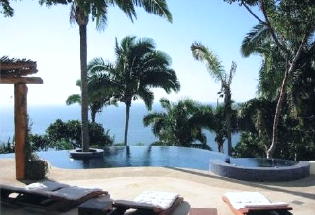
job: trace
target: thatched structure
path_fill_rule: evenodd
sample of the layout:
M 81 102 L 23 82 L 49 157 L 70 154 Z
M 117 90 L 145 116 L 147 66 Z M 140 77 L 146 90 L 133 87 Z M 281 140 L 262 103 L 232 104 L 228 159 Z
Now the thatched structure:
M 41 78 L 33 77 L 25 77 L 25 76 L 37 73 L 37 66 L 36 62 L 30 60 L 24 59 L 17 59 L 5 57 L 1 57 L 0 60 L 0 84 L 14 84 L 18 83 L 33 84 L 42 84 L 43 82 Z
M 25 77 L 28 75 L 35 74 L 37 71 L 37 67 L 36 62 L 30 60 L 22 59 L 17 59 L 5 57 L 0 57 L 0 84 L 14 84 L 14 99 L 15 139 L 15 148 L 16 170 L 16 179 L 25 179 L 25 164 L 26 160 L 25 155 L 25 146 L 27 135 L 27 88 L 26 84 L 42 84 L 43 80 L 38 77 Z

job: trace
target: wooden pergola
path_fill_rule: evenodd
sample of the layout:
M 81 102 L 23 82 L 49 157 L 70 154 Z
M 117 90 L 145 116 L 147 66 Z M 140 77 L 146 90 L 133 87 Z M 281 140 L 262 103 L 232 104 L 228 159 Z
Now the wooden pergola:
M 28 89 L 26 84 L 43 84 L 43 80 L 39 77 L 26 77 L 26 76 L 37 73 L 37 66 L 36 62 L 30 60 L 22 59 L 11 59 L 7 57 L 2 57 L 0 60 L 0 84 L 14 84 L 14 110 L 15 132 L 15 149 L 16 171 L 16 179 L 20 180 L 25 179 L 25 165 L 26 161 L 25 154 L 25 145 L 27 138 L 28 125 L 27 114 L 27 93 Z

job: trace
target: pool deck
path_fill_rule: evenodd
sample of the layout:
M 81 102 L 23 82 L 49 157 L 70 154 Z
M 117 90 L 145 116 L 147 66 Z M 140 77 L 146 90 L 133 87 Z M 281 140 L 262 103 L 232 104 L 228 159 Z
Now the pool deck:
M 256 191 L 260 192 L 273 201 L 284 201 L 289 203 L 293 208 L 293 215 L 313 215 L 315 211 L 315 174 L 309 177 L 304 179 L 288 182 L 277 182 L 273 183 L 261 182 L 249 182 L 225 178 L 214 175 L 206 171 L 158 167 L 132 167 L 114 168 L 92 169 L 62 169 L 54 167 L 50 167 L 49 172 L 49 179 L 73 185 L 88 187 L 97 187 L 109 191 L 112 199 L 132 199 L 144 190 L 155 190 L 175 192 L 181 194 L 191 207 L 198 208 L 208 207 L 213 208 L 217 208 L 219 215 L 233 215 L 221 198 L 224 193 L 230 191 Z M 13 159 L 0 159 L 0 184 L 6 184 L 20 186 L 25 186 L 22 182 L 15 180 L 15 163 Z M 9 209 L 3 214 L 28 214 L 20 209 Z M 76 209 L 64 214 L 77 214 Z

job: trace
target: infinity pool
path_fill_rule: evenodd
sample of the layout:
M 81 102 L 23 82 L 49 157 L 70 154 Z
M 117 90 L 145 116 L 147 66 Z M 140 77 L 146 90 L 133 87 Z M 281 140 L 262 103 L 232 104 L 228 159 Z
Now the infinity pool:
M 105 147 L 104 154 L 104 158 L 99 159 L 79 160 L 71 159 L 68 151 L 55 151 L 39 152 L 37 153 L 41 158 L 49 161 L 54 166 L 62 168 L 74 169 L 91 168 L 125 167 L 136 166 L 153 166 L 174 167 L 191 168 L 203 170 L 209 170 L 209 160 L 223 160 L 227 157 L 224 154 L 201 149 L 169 146 L 140 146 L 118 147 Z M 13 158 L 15 154 L 1 154 L 0 158 Z

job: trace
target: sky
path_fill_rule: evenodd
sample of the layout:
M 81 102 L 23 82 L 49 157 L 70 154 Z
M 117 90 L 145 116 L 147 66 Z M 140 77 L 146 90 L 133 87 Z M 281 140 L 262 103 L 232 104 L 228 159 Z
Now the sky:
M 221 0 L 168 0 L 168 5 L 173 17 L 173 23 L 169 23 L 165 18 L 145 13 L 143 9 L 137 9 L 137 19 L 132 23 L 126 15 L 117 8 L 110 8 L 107 25 L 104 31 L 97 31 L 94 23 L 90 21 L 87 34 L 88 54 L 88 61 L 96 57 L 101 57 L 110 61 L 114 61 L 114 49 L 115 37 L 119 41 L 126 36 L 132 36 L 152 38 L 155 42 L 157 49 L 167 53 L 172 59 L 172 67 L 176 72 L 181 85 L 181 92 L 168 94 L 160 89 L 154 89 L 155 102 L 158 102 L 160 98 L 165 97 L 173 101 L 189 98 L 202 102 L 216 102 L 218 97 L 217 93 L 220 89 L 220 83 L 214 81 L 209 74 L 204 64 L 195 60 L 192 56 L 190 47 L 193 42 L 198 41 L 207 46 L 218 56 L 227 71 L 229 71 L 232 61 L 237 62 L 237 69 L 232 84 L 232 99 L 237 102 L 242 102 L 255 97 L 257 92 L 258 72 L 261 62 L 260 56 L 242 57 L 240 49 L 243 38 L 257 22 L 247 11 L 236 4 L 231 5 Z M 44 81 L 44 85 L 28 85 L 28 105 L 41 105 L 64 104 L 68 96 L 75 93 L 79 93 L 79 89 L 75 84 L 80 76 L 79 45 L 79 36 L 78 27 L 74 24 L 70 24 L 69 19 L 70 7 L 61 5 L 52 7 L 40 6 L 37 0 L 12 1 L 15 12 L 14 17 L 5 17 L 0 13 L 0 56 L 7 56 L 17 58 L 27 58 L 37 62 L 38 73 L 33 76 L 40 76 Z M 13 85 L 0 85 L 0 105 L 13 105 Z

